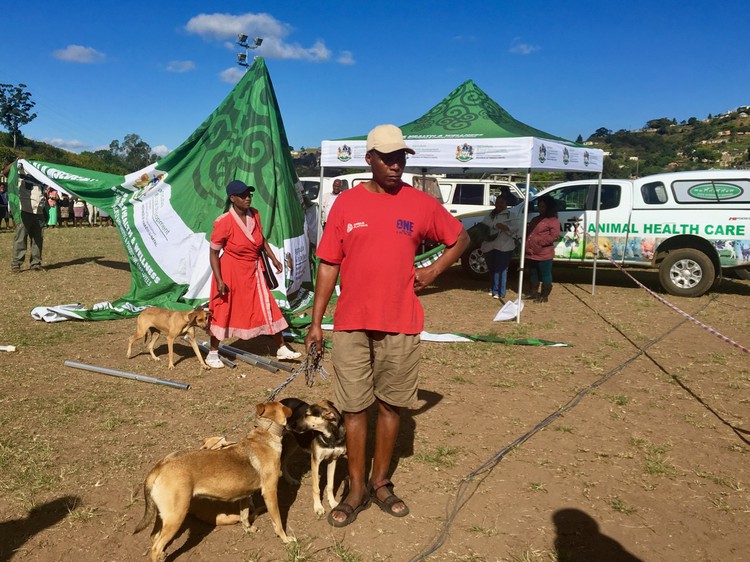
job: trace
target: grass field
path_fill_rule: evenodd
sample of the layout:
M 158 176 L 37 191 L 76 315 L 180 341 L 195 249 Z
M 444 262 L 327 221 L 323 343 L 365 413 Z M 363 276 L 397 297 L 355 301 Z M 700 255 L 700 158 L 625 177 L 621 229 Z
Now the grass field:
M 540 338 L 572 344 L 564 349 L 488 344 L 424 343 L 419 408 L 403 414 L 394 476 L 397 491 L 410 505 L 411 515 L 396 520 L 374 508 L 361 513 L 355 525 L 337 530 L 313 513 L 307 460 L 296 456 L 294 468 L 303 481 L 299 487 L 279 484 L 283 521 L 298 542 L 286 547 L 273 533 L 267 513 L 258 518 L 259 534 L 245 536 L 239 526 L 215 529 L 191 520 L 169 550 L 169 561 L 404 561 L 409 560 L 535 562 L 603 561 L 748 560 L 750 418 L 750 357 L 662 305 L 616 271 L 600 270 L 595 297 L 590 293 L 590 270 L 555 267 L 555 286 L 548 305 L 527 304 L 521 324 L 492 322 L 498 303 L 487 296 L 483 282 L 469 280 L 454 266 L 422 295 L 428 331 Z M 42 323 L 30 318 L 32 307 L 79 302 L 87 306 L 127 293 L 130 279 L 124 251 L 114 228 L 48 230 L 44 249 L 45 272 L 10 273 L 11 232 L 0 232 L 0 268 L 3 309 L 0 343 L 18 346 L 16 353 L 0 353 L 0 561 L 146 560 L 149 534 L 131 535 L 143 512 L 142 481 L 152 466 L 170 451 L 197 447 L 203 437 L 225 434 L 232 439 L 246 432 L 255 407 L 286 377 L 241 364 L 236 370 L 202 371 L 188 345 L 176 345 L 176 370 L 150 360 L 141 345 L 132 360 L 124 356 L 135 321 Z M 724 335 L 750 347 L 750 282 L 726 279 L 715 293 L 696 299 L 669 300 Z M 100 375 L 63 367 L 68 359 L 191 384 L 188 391 Z M 332 396 L 330 379 L 309 388 L 298 378 L 281 394 L 311 401 Z M 270 338 L 236 344 L 261 355 L 271 353 Z M 635 277 L 656 290 L 655 272 L 638 271 Z M 166 356 L 166 345 L 161 341 L 156 353 Z M 343 462 L 336 482 L 347 474 Z M 560 409 L 582 393 L 566 412 Z

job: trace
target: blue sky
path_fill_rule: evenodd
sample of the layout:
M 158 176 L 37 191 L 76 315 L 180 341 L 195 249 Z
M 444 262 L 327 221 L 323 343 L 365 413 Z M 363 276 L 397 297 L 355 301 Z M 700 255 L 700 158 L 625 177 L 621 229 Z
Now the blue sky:
M 265 57 L 290 142 L 295 148 L 318 146 L 321 140 L 364 134 L 374 125 L 389 122 L 402 125 L 422 115 L 465 80 L 471 79 L 519 121 L 573 141 L 580 133 L 585 138 L 601 126 L 612 130 L 640 128 L 651 118 L 703 118 L 750 103 L 749 19 L 745 0 L 710 2 L 635 0 L 622 2 L 556 1 L 429 2 L 223 1 L 88 1 L 44 2 L 29 0 L 4 9 L 0 51 L 0 83 L 27 84 L 39 116 L 22 130 L 27 136 L 76 151 L 98 149 L 135 132 L 161 154 L 178 146 L 221 102 L 238 79 L 236 32 L 265 39 L 254 53 Z

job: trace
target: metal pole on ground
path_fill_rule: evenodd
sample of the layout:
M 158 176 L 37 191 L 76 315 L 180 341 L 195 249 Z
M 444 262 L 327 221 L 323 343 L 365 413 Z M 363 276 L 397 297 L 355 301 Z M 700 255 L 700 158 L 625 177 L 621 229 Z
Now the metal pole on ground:
M 225 350 L 229 353 L 236 355 L 243 355 L 281 370 L 292 372 L 294 369 L 290 366 L 240 349 L 228 345 L 220 344 L 219 346 L 219 350 Z
M 67 360 L 63 362 L 65 366 L 98 373 L 123 378 L 164 385 L 176 388 L 188 390 L 191 385 L 183 383 L 141 375 L 126 372 L 108 368 L 95 366 Z
M 239 360 L 254 366 L 259 367 L 273 373 L 278 372 L 278 368 L 265 362 L 259 360 L 255 357 L 246 354 L 240 350 L 234 350 L 234 348 L 228 349 L 227 346 L 220 344 L 219 349 L 220 354 L 223 354 L 234 360 Z M 198 344 L 208 345 L 206 341 L 202 341 Z
M 227 358 L 220 355 L 219 356 L 220 361 L 226 366 L 230 368 L 236 368 L 236 364 Z M 210 347 L 207 342 L 197 341 L 196 344 L 198 345 L 199 349 L 207 353 L 211 352 L 210 351 Z M 183 340 L 184 338 L 187 342 L 187 338 L 183 335 Z

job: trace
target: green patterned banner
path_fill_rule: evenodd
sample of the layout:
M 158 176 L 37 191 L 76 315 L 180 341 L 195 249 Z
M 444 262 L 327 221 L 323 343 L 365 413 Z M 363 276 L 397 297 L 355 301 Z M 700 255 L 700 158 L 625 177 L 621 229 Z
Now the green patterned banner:
M 283 310 L 292 312 L 307 307 L 312 300 L 308 242 L 304 232 L 304 213 L 296 187 L 297 181 L 278 104 L 264 60 L 259 58 L 221 104 L 184 143 L 160 161 L 144 169 L 124 177 L 39 162 L 25 162 L 24 171 L 35 179 L 87 200 L 110 213 L 121 234 L 132 272 L 130 292 L 113 303 L 100 303 L 88 310 L 65 311 L 68 318 L 105 319 L 135 315 L 148 305 L 184 310 L 207 301 L 210 285 L 209 240 L 215 218 L 224 212 L 226 202 L 225 185 L 235 178 L 256 187 L 253 206 L 259 209 L 265 235 L 284 268 L 274 295 Z

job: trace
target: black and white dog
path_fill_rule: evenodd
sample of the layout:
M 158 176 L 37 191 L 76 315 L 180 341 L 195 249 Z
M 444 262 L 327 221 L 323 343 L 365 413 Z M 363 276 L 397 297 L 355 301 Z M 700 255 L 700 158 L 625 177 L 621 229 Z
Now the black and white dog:
M 337 460 L 346 455 L 346 432 L 342 415 L 329 400 L 324 400 L 313 405 L 295 398 L 287 398 L 279 401 L 293 411 L 287 422 L 281 464 L 283 476 L 288 483 L 294 485 L 300 484 L 288 472 L 287 461 L 297 448 L 301 448 L 311 455 L 311 466 L 314 512 L 319 515 L 326 513 L 321 501 L 319 468 L 322 461 L 328 460 L 327 472 L 326 495 L 331 508 L 338 506 L 334 496 L 334 478 Z

